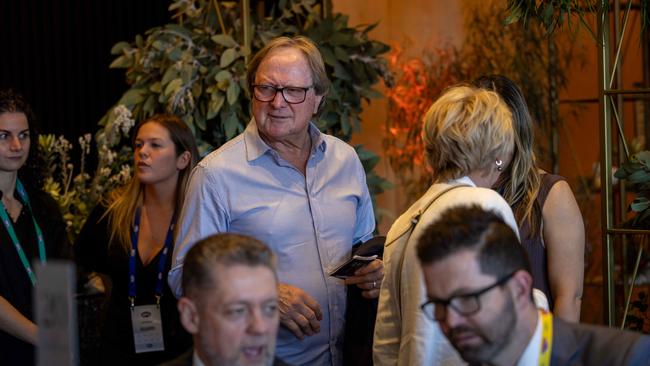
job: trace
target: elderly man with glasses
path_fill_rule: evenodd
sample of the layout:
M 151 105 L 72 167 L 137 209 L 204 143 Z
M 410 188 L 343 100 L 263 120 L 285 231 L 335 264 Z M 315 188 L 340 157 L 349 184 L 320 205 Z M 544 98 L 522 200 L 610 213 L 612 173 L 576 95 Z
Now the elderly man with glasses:
M 281 37 L 271 41 L 250 61 L 248 78 L 253 117 L 244 132 L 205 158 L 196 166 L 189 183 L 184 207 L 179 220 L 179 230 L 173 265 L 169 275 L 170 284 L 179 296 L 183 261 L 188 249 L 197 241 L 214 233 L 233 232 L 250 235 L 268 244 L 278 257 L 280 327 L 277 344 L 277 355 L 288 363 L 298 365 L 340 365 L 346 304 L 346 284 L 359 286 L 367 298 L 377 298 L 383 276 L 383 262 L 376 260 L 357 271 L 356 275 L 344 281 L 328 275 L 350 257 L 353 244 L 371 239 L 375 224 L 372 205 L 363 168 L 353 148 L 337 138 L 321 133 L 312 122 L 325 99 L 329 86 L 322 57 L 312 40 L 302 37 Z
M 472 365 L 518 366 L 533 365 L 650 365 L 650 337 L 639 334 L 600 327 L 567 323 L 545 311 L 537 309 L 532 299 L 532 276 L 527 254 L 512 229 L 497 215 L 478 206 L 459 206 L 448 210 L 425 230 L 418 243 L 417 252 L 422 265 L 428 300 L 422 306 L 422 311 L 439 325 L 445 335 L 464 360 Z

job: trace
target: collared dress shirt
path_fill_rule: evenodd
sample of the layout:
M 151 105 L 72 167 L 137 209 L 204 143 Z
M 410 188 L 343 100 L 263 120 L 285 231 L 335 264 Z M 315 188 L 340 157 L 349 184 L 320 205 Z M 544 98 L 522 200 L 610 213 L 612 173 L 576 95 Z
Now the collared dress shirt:
M 538 365 L 541 352 L 542 334 L 542 315 L 540 311 L 538 311 L 537 321 L 535 330 L 525 349 L 516 365 L 519 366 L 525 366 Z
M 352 244 L 371 239 L 375 224 L 373 210 L 363 168 L 353 148 L 339 139 L 319 132 L 313 124 L 308 127 L 313 147 L 307 163 L 305 176 L 262 140 L 253 119 L 244 132 L 202 160 L 192 173 L 179 223 L 179 230 L 172 268 L 168 277 L 171 288 L 180 296 L 183 259 L 192 245 L 199 240 L 215 233 L 232 232 L 250 235 L 269 245 L 278 257 L 278 275 L 280 282 L 302 288 L 319 303 L 323 316 L 318 334 L 299 340 L 286 328 L 280 326 L 276 355 L 287 363 L 295 365 L 340 365 L 342 358 L 341 354 L 346 305 L 346 289 L 343 281 L 327 275 L 350 257 Z

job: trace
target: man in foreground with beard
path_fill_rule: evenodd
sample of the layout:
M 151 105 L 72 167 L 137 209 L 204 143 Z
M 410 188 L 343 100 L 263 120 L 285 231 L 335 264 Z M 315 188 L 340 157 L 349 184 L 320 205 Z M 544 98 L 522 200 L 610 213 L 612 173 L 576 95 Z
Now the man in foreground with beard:
M 182 325 L 193 336 L 194 348 L 175 360 L 165 364 L 167 366 L 288 366 L 274 357 L 279 318 L 278 305 L 278 284 L 275 266 L 275 256 L 269 248 L 258 240 L 242 235 L 228 233 L 214 235 L 200 241 L 190 249 L 186 257 L 182 281 L 183 295 L 177 302 Z
M 421 237 L 417 248 L 426 284 L 428 301 L 422 305 L 422 311 L 439 323 L 443 332 L 463 359 L 472 365 L 493 365 L 497 366 L 532 365 L 650 365 L 650 337 L 603 327 L 567 323 L 536 307 L 532 298 L 532 278 L 528 258 L 516 235 L 499 216 L 477 206 L 465 207 L 450 208 L 435 222 L 427 228 Z

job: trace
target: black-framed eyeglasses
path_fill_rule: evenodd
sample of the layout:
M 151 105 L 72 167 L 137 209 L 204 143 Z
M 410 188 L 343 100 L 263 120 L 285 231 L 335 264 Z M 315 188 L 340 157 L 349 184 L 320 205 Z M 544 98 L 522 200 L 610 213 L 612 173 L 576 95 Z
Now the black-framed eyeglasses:
M 433 299 L 428 301 L 421 305 L 422 311 L 430 318 L 435 321 L 441 321 L 445 319 L 447 310 L 449 306 L 460 315 L 467 316 L 475 314 L 481 309 L 480 296 L 497 287 L 501 286 L 513 277 L 516 271 L 505 276 L 497 281 L 493 284 L 480 290 L 466 294 L 458 295 L 445 300 Z
M 305 101 L 307 91 L 313 87 L 313 85 L 306 87 L 297 87 L 293 86 L 283 87 L 278 87 L 271 85 L 255 84 L 252 85 L 254 98 L 259 101 L 264 102 L 269 102 L 275 99 L 276 94 L 280 91 L 286 103 L 293 104 L 299 104 Z

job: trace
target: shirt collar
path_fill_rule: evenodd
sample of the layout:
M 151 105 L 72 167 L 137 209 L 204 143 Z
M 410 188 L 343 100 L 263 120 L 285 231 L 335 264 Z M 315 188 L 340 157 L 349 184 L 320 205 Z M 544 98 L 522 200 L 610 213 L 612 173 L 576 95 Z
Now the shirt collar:
M 193 358 L 192 356 L 193 361 L 192 365 L 195 366 L 205 366 L 205 364 L 203 363 L 195 349 L 193 352 Z
M 252 118 L 244 131 L 243 136 L 245 143 L 247 160 L 252 161 L 257 159 L 272 149 L 261 137 L 254 118 Z M 317 149 L 323 152 L 326 150 L 326 143 L 320 130 L 310 121 L 308 129 L 312 142 L 312 153 Z
M 536 365 L 538 364 L 539 359 L 541 351 L 542 329 L 542 314 L 538 311 L 537 325 L 534 333 L 522 355 L 517 363 L 517 366 Z
M 468 176 L 464 176 L 456 179 L 450 179 L 452 180 L 448 181 L 448 184 L 456 185 L 461 184 L 469 185 L 473 187 L 476 187 L 476 185 Z

